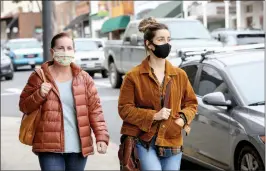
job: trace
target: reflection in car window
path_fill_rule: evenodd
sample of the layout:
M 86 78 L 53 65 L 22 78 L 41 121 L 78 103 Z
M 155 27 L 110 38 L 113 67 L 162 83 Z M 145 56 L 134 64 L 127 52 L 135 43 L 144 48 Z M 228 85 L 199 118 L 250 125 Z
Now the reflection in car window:
M 196 65 L 190 65 L 188 66 L 182 67 L 182 68 L 186 73 L 190 82 L 191 85 L 193 86 L 195 79 L 198 69 L 198 66 Z
M 264 62 L 260 61 L 256 62 L 238 65 L 232 66 L 228 68 L 229 73 L 232 78 L 232 82 L 233 81 L 244 100 L 247 105 L 250 104 L 265 101 L 264 96 L 264 78 L 265 80 L 264 73 Z
M 196 93 L 200 96 L 203 96 L 210 93 L 217 92 L 222 92 L 225 96 L 225 97 L 227 101 L 230 97 L 229 96 L 228 88 L 224 81 L 218 72 L 213 68 L 206 66 L 204 66 L 201 75 L 199 85 L 198 93 Z

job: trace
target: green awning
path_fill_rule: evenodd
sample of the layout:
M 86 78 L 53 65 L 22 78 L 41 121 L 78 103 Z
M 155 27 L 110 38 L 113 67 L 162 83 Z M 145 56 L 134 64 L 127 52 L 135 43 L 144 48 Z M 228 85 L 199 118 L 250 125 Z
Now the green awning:
M 109 15 L 109 12 L 107 11 L 100 11 L 100 12 L 93 14 L 90 15 L 92 21 L 93 20 L 100 20 L 104 18 Z
M 102 25 L 101 31 L 102 33 L 106 33 L 111 32 L 117 30 L 125 29 L 127 26 L 130 20 L 130 16 L 120 16 L 112 18 L 111 18 L 104 22 L 103 27 Z
M 175 17 L 183 13 L 183 2 L 181 1 L 172 1 L 170 2 L 169 2 L 161 4 L 153 10 L 151 11 L 146 15 L 145 14 L 145 18 L 149 17 L 162 18 L 170 18 Z

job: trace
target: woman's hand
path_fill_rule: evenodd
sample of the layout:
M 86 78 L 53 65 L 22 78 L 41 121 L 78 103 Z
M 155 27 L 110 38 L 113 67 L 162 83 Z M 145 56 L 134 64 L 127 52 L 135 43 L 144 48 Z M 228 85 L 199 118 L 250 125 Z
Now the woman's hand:
M 50 83 L 42 83 L 40 90 L 40 93 L 42 97 L 44 97 L 48 94 L 52 87 Z
M 182 129 L 184 126 L 184 120 L 181 118 L 179 118 L 175 120 L 175 123 L 181 127 Z
M 163 120 L 167 120 L 169 118 L 171 111 L 171 109 L 163 108 L 159 111 L 159 112 L 154 115 L 154 120 L 158 120 L 156 121 Z
M 103 154 L 105 154 L 107 150 L 107 144 L 104 142 L 97 142 L 97 149 L 98 153 Z

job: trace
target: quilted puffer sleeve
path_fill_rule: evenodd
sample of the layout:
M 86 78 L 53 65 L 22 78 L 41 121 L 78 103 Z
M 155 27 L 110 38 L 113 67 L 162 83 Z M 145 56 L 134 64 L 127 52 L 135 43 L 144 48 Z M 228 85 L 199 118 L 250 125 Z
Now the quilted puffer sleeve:
M 44 102 L 46 98 L 41 96 L 40 92 L 40 88 L 42 83 L 42 80 L 41 79 L 35 71 L 30 75 L 30 76 L 25 87 L 24 88 L 20 96 L 19 107 L 21 112 L 25 113 L 23 114 L 28 114 L 38 109 L 43 102 Z
M 86 81 L 88 97 L 88 101 L 89 117 L 91 127 L 94 133 L 96 138 L 96 142 L 104 141 L 108 146 L 109 142 L 109 135 L 103 113 L 102 107 L 100 103 L 100 99 L 96 88 L 94 82 L 94 81 L 87 73 L 86 76 Z

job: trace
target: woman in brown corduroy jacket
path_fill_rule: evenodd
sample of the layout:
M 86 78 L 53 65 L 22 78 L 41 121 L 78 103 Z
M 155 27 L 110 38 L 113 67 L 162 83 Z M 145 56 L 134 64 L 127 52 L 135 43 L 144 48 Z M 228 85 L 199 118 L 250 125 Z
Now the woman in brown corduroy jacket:
M 143 62 L 127 73 L 121 86 L 118 106 L 119 114 L 123 120 L 123 124 L 121 130 L 122 140 L 127 136 L 137 137 L 138 141 L 136 145 L 142 170 L 179 170 L 181 161 L 182 153 L 183 138 L 181 132 L 183 128 L 191 123 L 196 113 L 198 103 L 195 94 L 186 74 L 182 69 L 173 66 L 165 59 L 169 54 L 171 49 L 170 40 L 170 34 L 166 25 L 159 23 L 154 18 L 149 18 L 141 21 L 139 25 L 139 30 L 144 33 L 144 42 L 146 50 L 149 54 Z M 168 106 L 164 106 L 166 87 L 171 82 L 171 89 Z

